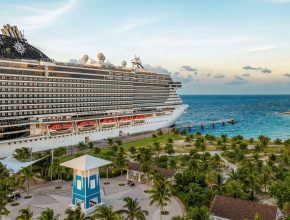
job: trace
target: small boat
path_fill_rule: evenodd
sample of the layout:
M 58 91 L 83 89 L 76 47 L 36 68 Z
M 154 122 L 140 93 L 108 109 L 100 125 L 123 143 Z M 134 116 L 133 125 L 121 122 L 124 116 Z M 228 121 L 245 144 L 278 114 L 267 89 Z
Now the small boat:
M 48 128 L 53 132 L 54 131 L 65 131 L 73 127 L 73 124 L 71 123 L 57 123 L 55 124 L 50 124 Z
M 122 122 L 128 122 L 132 120 L 132 118 L 130 117 L 123 117 L 119 118 L 119 121 Z
M 108 119 L 104 119 L 100 120 L 100 124 L 112 124 L 116 123 L 116 119 L 112 118 L 106 118 Z
M 91 127 L 96 125 L 97 124 L 96 120 L 89 120 L 87 121 L 82 121 L 77 123 L 77 126 L 80 127 Z
M 136 115 L 138 116 L 134 116 L 133 119 L 136 120 L 144 120 L 145 119 L 145 115 Z

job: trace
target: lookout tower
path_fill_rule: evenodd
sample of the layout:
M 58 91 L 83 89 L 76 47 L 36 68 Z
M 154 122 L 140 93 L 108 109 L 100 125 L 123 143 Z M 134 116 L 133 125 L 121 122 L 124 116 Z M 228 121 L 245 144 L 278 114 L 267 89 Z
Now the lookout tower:
M 100 186 L 100 179 L 99 168 L 108 165 L 112 162 L 102 159 L 98 158 L 88 155 L 84 155 L 82 156 L 63 163 L 59 165 L 73 169 L 73 175 L 72 198 L 72 206 L 73 208 L 80 204 L 82 210 L 85 214 L 89 214 L 94 210 L 95 206 L 102 204 L 102 200 Z

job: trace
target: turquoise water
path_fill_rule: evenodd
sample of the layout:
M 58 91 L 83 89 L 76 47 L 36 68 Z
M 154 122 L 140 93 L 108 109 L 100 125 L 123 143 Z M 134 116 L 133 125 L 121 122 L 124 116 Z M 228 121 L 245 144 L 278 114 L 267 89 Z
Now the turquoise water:
M 184 103 L 190 105 L 187 111 L 178 121 L 178 123 L 198 122 L 211 121 L 226 118 L 233 118 L 240 121 L 239 123 L 233 125 L 229 124 L 225 126 L 219 125 L 214 128 L 207 126 L 203 131 L 199 128 L 192 128 L 192 134 L 198 131 L 215 135 L 226 134 L 230 136 L 234 136 L 240 134 L 247 138 L 256 138 L 262 134 L 267 136 L 273 139 L 277 138 L 284 139 L 290 138 L 290 115 L 286 115 L 278 114 L 278 112 L 284 112 L 290 110 L 290 95 L 250 95 L 220 96 L 211 96 L 206 95 L 202 96 L 181 96 Z

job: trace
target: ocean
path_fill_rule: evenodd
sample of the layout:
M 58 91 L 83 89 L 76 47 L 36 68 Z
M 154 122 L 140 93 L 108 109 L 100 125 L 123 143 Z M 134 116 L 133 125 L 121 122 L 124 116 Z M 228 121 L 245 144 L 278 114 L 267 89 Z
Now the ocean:
M 218 125 L 214 128 L 208 126 L 202 131 L 198 126 L 192 129 L 191 133 L 201 132 L 206 135 L 206 133 L 218 136 L 225 134 L 229 136 L 242 135 L 246 138 L 256 138 L 260 135 L 264 135 L 274 139 L 278 138 L 284 140 L 290 138 L 290 115 L 277 114 L 280 112 L 290 111 L 290 95 L 183 95 L 181 97 L 184 103 L 189 105 L 187 112 L 183 114 L 177 123 L 185 124 L 191 122 L 202 122 L 233 118 L 241 122 L 234 124 Z

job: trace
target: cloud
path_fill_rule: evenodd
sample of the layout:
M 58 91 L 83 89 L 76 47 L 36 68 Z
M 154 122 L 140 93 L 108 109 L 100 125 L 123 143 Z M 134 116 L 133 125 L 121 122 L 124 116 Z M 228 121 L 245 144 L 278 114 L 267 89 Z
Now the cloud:
M 251 75 L 249 73 L 245 73 L 244 75 L 243 73 L 243 77 L 249 77 Z
M 162 74 L 167 74 L 171 75 L 174 81 L 177 81 L 182 83 L 183 84 L 187 84 L 193 82 L 197 82 L 200 80 L 196 78 L 195 79 L 196 74 L 195 72 L 191 74 L 185 75 L 185 76 L 179 72 L 172 72 L 168 70 L 167 69 L 160 66 L 157 66 L 155 67 L 148 64 L 145 64 L 143 65 L 145 69 L 150 71 Z
M 216 74 L 214 77 L 214 78 L 221 79 L 221 78 L 225 78 L 225 75 L 223 74 Z
M 246 79 L 240 76 L 236 75 L 234 80 L 230 81 L 224 84 L 229 85 L 241 85 L 249 83 L 249 81 L 245 80 Z
M 276 47 L 275 45 L 270 45 L 268 46 L 260 47 L 249 49 L 248 52 L 258 52 L 263 51 L 270 50 Z
M 143 65 L 144 69 L 154 72 L 162 74 L 172 75 L 172 72 L 160 66 L 158 66 L 154 67 L 148 64 L 145 64 Z
M 252 70 L 259 71 L 263 73 L 270 73 L 273 71 L 267 68 L 257 67 L 248 66 L 244 66 L 243 69 L 246 70 Z
M 119 32 L 128 32 L 135 29 L 148 25 L 149 25 L 156 22 L 157 20 L 158 19 L 146 18 L 132 18 L 128 20 L 125 23 L 121 24 L 121 26 L 116 30 Z
M 235 80 L 225 83 L 227 85 L 241 85 L 249 83 L 248 81 L 244 80 Z
M 186 71 L 197 71 L 197 69 L 195 68 L 190 67 L 192 66 L 185 65 L 181 67 L 181 70 Z
M 37 29 L 45 27 L 53 23 L 60 18 L 74 7 L 79 0 L 68 0 L 63 4 L 53 8 L 47 8 L 47 6 L 42 8 L 36 8 L 25 6 L 18 5 L 18 7 L 22 7 L 25 10 L 29 12 L 29 15 L 27 16 L 22 17 L 18 18 L 17 19 L 21 25 L 23 27 L 27 30 Z
M 235 79 L 238 80 L 245 80 L 243 77 L 239 76 L 235 76 Z
M 283 75 L 290 78 L 290 73 L 286 73 L 286 74 Z

